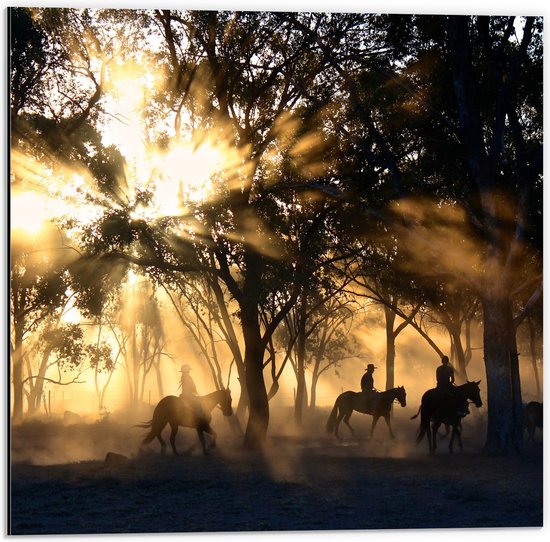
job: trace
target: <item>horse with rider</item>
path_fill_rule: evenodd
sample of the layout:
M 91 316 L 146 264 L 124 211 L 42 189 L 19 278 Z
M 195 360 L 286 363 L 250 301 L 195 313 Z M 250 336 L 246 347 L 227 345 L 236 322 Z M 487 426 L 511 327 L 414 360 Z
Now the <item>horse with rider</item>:
M 454 440 L 457 439 L 460 447 L 462 449 L 461 432 L 462 428 L 461 423 L 463 418 L 469 414 L 468 402 L 473 402 L 477 408 L 482 406 L 479 387 L 480 381 L 474 382 L 467 382 L 459 386 L 455 386 L 454 368 L 450 365 L 448 356 L 442 356 L 440 365 L 436 370 L 436 387 L 428 390 L 423 394 L 418 412 L 410 419 L 415 419 L 420 413 L 421 421 L 417 440 L 418 444 L 426 434 L 428 438 L 428 445 L 430 454 L 434 454 L 437 446 L 436 438 L 438 429 L 442 423 L 453 428 L 448 450 L 452 453 Z
M 398 402 L 402 407 L 406 407 L 406 392 L 403 386 L 390 389 L 379 393 L 374 387 L 374 379 L 373 374 L 376 367 L 372 364 L 368 364 L 364 375 L 361 380 L 361 392 L 346 391 L 338 396 L 327 421 L 326 428 L 328 433 L 340 438 L 338 432 L 339 424 L 343 421 L 354 436 L 354 431 L 348 420 L 354 411 L 374 416 L 370 432 L 372 436 L 378 421 L 382 416 L 385 420 L 391 437 L 394 438 L 390 415 L 393 402 Z

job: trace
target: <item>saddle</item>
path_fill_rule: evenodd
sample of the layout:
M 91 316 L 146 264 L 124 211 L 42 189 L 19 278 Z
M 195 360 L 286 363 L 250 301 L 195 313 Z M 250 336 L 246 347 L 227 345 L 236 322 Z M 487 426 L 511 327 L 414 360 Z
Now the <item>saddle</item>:
M 371 411 L 377 406 L 380 395 L 380 392 L 374 390 L 372 391 L 361 391 L 360 393 L 362 397 L 361 403 L 365 411 Z
M 456 392 L 454 386 L 450 385 L 442 386 L 434 388 L 440 406 L 446 409 L 449 416 L 458 415 L 461 419 L 470 413 L 467 400 L 461 398 Z

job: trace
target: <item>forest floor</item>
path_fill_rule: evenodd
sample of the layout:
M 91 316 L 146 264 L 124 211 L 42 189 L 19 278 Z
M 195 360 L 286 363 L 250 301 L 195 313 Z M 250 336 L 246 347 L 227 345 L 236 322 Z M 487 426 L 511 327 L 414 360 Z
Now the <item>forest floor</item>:
M 359 438 L 352 440 L 346 428 L 342 428 L 343 442 L 324 434 L 324 423 L 329 411 L 320 409 L 316 416 L 309 416 L 301 433 L 293 427 L 291 412 L 283 413 L 272 424 L 265 449 L 253 452 L 242 449 L 242 437 L 232 434 L 226 421 L 215 416 L 213 424 L 219 434 L 217 448 L 204 457 L 198 445 L 188 454 L 160 456 L 158 442 L 139 452 L 143 431 L 116 417 L 105 421 L 64 425 L 61 420 L 30 421 L 12 428 L 10 447 L 11 452 L 9 525 L 11 534 L 71 534 L 344 530 L 517 527 L 540 527 L 543 523 L 543 436 L 538 432 L 538 443 L 526 445 L 523 458 L 488 458 L 481 453 L 484 437 L 484 421 L 481 416 L 465 419 L 463 435 L 464 451 L 449 455 L 446 440 L 441 440 L 436 456 L 428 457 L 426 441 L 416 445 L 417 420 L 410 421 L 411 409 L 396 409 L 393 421 L 396 439 L 390 440 L 382 419 L 373 437 L 368 437 L 371 417 L 355 414 L 351 421 Z M 198 443 L 195 431 L 180 428 L 177 443 L 181 452 Z M 108 451 L 124 455 L 126 459 L 112 463 L 105 460 Z

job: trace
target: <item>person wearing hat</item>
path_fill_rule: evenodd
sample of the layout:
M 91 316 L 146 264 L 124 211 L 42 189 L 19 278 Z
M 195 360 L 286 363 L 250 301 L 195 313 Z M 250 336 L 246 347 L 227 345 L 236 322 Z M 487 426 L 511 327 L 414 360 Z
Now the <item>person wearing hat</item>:
M 364 396 L 366 401 L 365 405 L 367 409 L 372 409 L 374 405 L 374 400 L 376 396 L 376 391 L 374 388 L 374 384 L 373 373 L 376 368 L 371 362 L 364 371 L 366 371 L 361 380 L 361 390 Z
M 197 389 L 194 381 L 190 374 L 191 368 L 187 363 L 181 366 L 180 372 L 181 374 L 180 380 L 181 396 L 197 395 Z
M 371 363 L 367 365 L 366 371 L 361 380 L 361 388 L 362 392 L 372 393 L 374 390 L 373 372 L 376 367 Z
M 456 412 L 460 417 L 464 417 L 469 414 L 468 401 L 466 400 L 459 401 L 454 392 L 455 389 L 454 384 L 455 380 L 454 369 L 450 363 L 448 356 L 444 355 L 441 359 L 441 365 L 436 368 L 436 388 L 448 397 L 455 399 Z
M 201 404 L 197 396 L 197 389 L 194 381 L 190 374 L 191 368 L 187 363 L 181 366 L 180 373 L 181 373 L 180 382 L 180 386 L 181 390 L 180 397 L 190 409 L 194 411 L 196 415 L 201 416 L 203 413 Z

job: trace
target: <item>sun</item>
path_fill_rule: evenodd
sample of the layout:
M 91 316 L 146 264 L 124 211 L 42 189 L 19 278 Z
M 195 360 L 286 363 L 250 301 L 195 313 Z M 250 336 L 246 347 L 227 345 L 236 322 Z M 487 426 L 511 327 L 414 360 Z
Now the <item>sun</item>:
M 10 224 L 12 234 L 25 235 L 31 237 L 37 236 L 51 220 L 51 215 L 47 199 L 44 196 L 32 191 L 12 193 L 10 204 Z
M 220 149 L 209 143 L 205 143 L 197 148 L 189 142 L 175 144 L 166 154 L 158 154 L 156 166 L 161 173 L 156 189 L 155 194 L 162 208 L 169 208 L 176 201 L 183 203 L 202 203 L 211 197 L 215 190 L 215 175 L 223 169 L 224 159 L 223 154 Z

